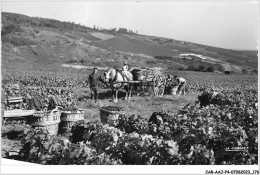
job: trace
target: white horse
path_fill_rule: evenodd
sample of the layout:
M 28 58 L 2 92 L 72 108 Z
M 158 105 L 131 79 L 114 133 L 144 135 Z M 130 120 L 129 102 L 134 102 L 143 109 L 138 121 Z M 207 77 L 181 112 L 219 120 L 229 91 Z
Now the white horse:
M 128 75 L 128 80 L 127 79 L 122 73 L 123 72 L 117 71 L 118 70 L 111 68 L 113 69 L 110 69 L 104 73 L 105 78 L 105 82 L 109 84 L 111 88 L 113 96 L 113 101 L 117 103 L 118 99 L 118 90 L 123 87 L 125 89 L 126 93 L 125 100 L 130 100 L 131 98 L 132 85 L 128 83 L 122 83 L 126 81 L 133 81 L 133 76 L 131 72 L 128 72 L 129 76 Z

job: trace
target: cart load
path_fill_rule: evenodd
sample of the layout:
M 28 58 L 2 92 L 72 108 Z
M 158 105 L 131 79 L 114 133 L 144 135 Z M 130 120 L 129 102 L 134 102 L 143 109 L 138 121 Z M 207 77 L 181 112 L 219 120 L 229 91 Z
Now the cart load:
M 155 75 L 160 75 L 162 74 L 160 70 L 155 68 L 136 68 L 131 71 L 131 72 L 133 75 L 133 79 L 136 81 L 152 81 L 152 79 L 153 79 Z

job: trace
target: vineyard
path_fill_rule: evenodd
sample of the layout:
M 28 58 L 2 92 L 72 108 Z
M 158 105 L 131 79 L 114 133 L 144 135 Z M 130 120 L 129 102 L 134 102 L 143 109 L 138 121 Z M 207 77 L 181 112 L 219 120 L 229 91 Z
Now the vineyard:
M 74 88 L 88 87 L 88 76 L 92 71 L 88 69 L 84 69 L 64 68 L 57 64 L 50 64 L 46 65 L 40 62 L 36 63 L 31 63 L 29 64 L 17 61 L 3 61 L 2 72 L 2 80 L 3 84 L 20 82 L 20 84 L 27 86 L 35 86 L 58 87 L 67 87 Z M 227 76 L 222 74 L 216 73 L 193 72 L 187 71 L 166 71 L 172 75 L 183 76 L 189 81 L 187 83 L 188 89 L 186 90 L 192 92 L 208 90 L 237 89 L 241 88 L 252 89 L 257 88 L 257 75 L 247 74 L 235 74 Z M 99 71 L 98 76 L 103 75 L 103 71 Z M 103 88 L 102 82 L 98 85 Z
M 149 116 L 143 116 L 143 113 L 127 113 L 119 118 L 118 123 L 113 127 L 100 123 L 98 118 L 90 120 L 85 114 L 85 121 L 77 122 L 72 126 L 71 131 L 64 134 L 50 135 L 47 130 L 39 128 L 33 128 L 22 121 L 12 121 L 2 126 L 2 157 L 47 165 L 118 165 L 123 164 L 134 165 L 258 165 L 258 103 L 257 76 L 237 74 L 226 76 L 222 74 L 214 73 L 186 72 L 172 72 L 183 77 L 188 81 L 187 96 L 181 98 L 193 98 L 193 103 L 186 104 L 174 111 L 170 110 L 174 107 L 171 100 L 178 97 L 147 97 L 149 102 L 152 98 L 159 108 L 151 106 Z M 48 111 L 55 108 L 50 101 L 52 100 L 67 111 L 76 111 L 79 105 L 86 105 L 87 99 L 83 100 L 79 98 L 76 89 L 88 88 L 87 75 L 91 72 L 87 70 L 77 70 L 66 68 L 58 68 L 51 65 L 43 67 L 38 65 L 27 67 L 21 64 L 18 69 L 8 64 L 2 72 L 2 95 L 12 97 L 18 93 L 25 99 L 21 105 L 15 106 L 5 104 L 4 110 L 17 109 L 30 109 L 34 108 L 40 111 Z M 216 99 L 208 100 L 209 104 L 201 106 L 202 101 L 192 94 L 200 94 L 214 91 L 218 92 Z M 158 110 L 166 100 L 169 105 L 162 111 Z M 19 92 L 10 86 L 10 84 L 19 84 Z M 136 103 L 137 101 L 127 103 L 122 101 L 121 107 Z M 108 95 L 102 102 L 111 105 Z M 99 108 L 98 104 L 91 107 Z M 104 88 L 100 82 L 100 89 Z M 137 108 L 137 105 L 132 107 Z
M 92 28 L 71 22 L 65 22 L 39 17 L 31 17 L 19 14 L 2 11 L 2 17 L 1 90 L 1 148 L 2 158 L 44 165 L 258 165 L 258 77 L 257 73 L 258 51 L 245 51 L 220 48 L 167 38 L 147 35 L 120 29 L 103 29 L 96 25 Z M 125 92 L 122 88 L 118 93 L 118 102 L 114 103 L 108 83 L 104 83 L 104 71 L 108 68 L 120 69 L 126 60 L 130 70 L 137 69 L 135 79 L 140 80 L 140 84 L 134 84 L 131 100 L 124 100 Z M 98 67 L 97 80 L 98 102 L 91 99 L 91 90 L 89 86 L 88 77 L 94 67 Z M 165 77 L 183 77 L 187 82 L 184 96 L 176 95 L 177 88 L 176 81 Z M 156 80 L 155 72 L 145 74 L 146 79 L 141 79 L 143 69 L 152 68 L 159 71 L 161 76 Z

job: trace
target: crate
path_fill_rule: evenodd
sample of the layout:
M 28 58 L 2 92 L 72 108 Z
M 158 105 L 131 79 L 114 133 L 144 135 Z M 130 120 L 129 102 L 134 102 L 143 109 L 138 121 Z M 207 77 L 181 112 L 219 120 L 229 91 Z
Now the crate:
M 35 112 L 35 110 L 29 110 L 15 109 L 16 110 L 12 110 L 4 111 L 4 116 L 3 116 L 4 118 L 21 117 L 30 116 L 34 114 Z
M 10 97 L 5 99 L 5 103 L 19 103 L 23 102 L 23 97 L 21 96 L 17 96 L 19 97 Z
M 85 116 L 84 110 L 76 110 L 78 111 L 73 112 L 75 111 L 62 111 L 61 116 L 60 131 L 62 132 L 66 132 L 71 130 L 71 128 L 75 122 L 79 121 L 83 121 L 84 119 L 84 114 Z
M 116 126 L 118 124 L 118 120 L 120 116 L 124 116 L 125 115 L 125 111 L 122 108 L 118 107 L 117 106 L 118 110 L 107 110 L 109 109 L 107 108 L 111 106 L 105 106 L 106 107 L 101 107 L 100 109 L 100 113 L 101 123 L 104 124 L 109 124 L 111 126 Z
M 28 110 L 17 109 L 13 110 L 3 111 L 2 115 L 3 117 L 3 126 L 9 122 L 10 121 L 15 121 L 19 120 L 26 121 L 26 118 L 33 115 L 35 111 L 36 110 Z

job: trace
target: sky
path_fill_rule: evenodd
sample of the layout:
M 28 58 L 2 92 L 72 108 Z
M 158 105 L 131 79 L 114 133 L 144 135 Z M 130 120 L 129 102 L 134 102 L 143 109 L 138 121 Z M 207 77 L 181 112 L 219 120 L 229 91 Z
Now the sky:
M 185 41 L 219 47 L 223 48 L 245 50 L 257 50 L 258 43 L 257 41 L 258 37 L 259 5 L 255 2 L 179 2 L 116 2 L 86 2 L 82 1 L 76 2 L 23 2 L 2 2 L 1 6 L 2 12 L 10 12 L 23 14 L 34 17 L 41 17 L 73 22 L 92 27 L 94 26 L 108 29 L 116 27 L 117 28 L 121 27 L 137 31 L 141 34 L 165 37 Z

